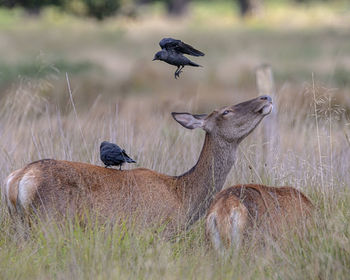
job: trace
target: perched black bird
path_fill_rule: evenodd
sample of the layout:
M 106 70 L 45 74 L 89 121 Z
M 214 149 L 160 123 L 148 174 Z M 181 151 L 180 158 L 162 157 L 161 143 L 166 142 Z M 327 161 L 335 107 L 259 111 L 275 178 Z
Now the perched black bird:
M 103 141 L 100 146 L 100 157 L 101 161 L 105 164 L 105 167 L 114 166 L 120 166 L 120 170 L 121 170 L 122 164 L 126 162 L 129 163 L 137 163 L 126 154 L 125 150 L 121 149 L 118 145 L 105 141 Z
M 169 38 L 163 38 L 159 43 L 162 50 L 156 53 L 153 60 L 160 60 L 165 62 L 169 64 L 177 66 L 177 70 L 175 72 L 175 79 L 177 79 L 183 68 L 187 65 L 197 67 L 202 66 L 193 62 L 183 55 L 184 54 L 195 56 L 204 56 L 205 54 L 180 40 Z

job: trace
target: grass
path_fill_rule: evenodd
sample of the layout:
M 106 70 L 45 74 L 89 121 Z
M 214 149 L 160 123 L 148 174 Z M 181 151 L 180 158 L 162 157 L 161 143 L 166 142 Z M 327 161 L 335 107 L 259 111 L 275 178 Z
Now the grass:
M 31 79 L 46 79 L 52 77 L 56 77 L 61 71 L 68 72 L 74 74 L 79 74 L 87 72 L 93 68 L 93 65 L 87 61 L 81 62 L 71 63 L 62 59 L 57 59 L 50 61 L 42 62 L 39 57 L 33 61 L 29 61 L 21 62 L 17 64 L 13 65 L 13 64 L 0 63 L 0 86 L 5 87 L 10 83 L 12 83 L 20 78 Z
M 319 97 L 328 93 L 319 88 L 311 89 L 316 95 L 315 103 L 308 104 L 302 109 L 304 114 L 300 114 L 300 107 L 286 110 L 282 102 L 277 104 L 278 118 L 279 145 L 268 150 L 271 162 L 263 165 L 263 150 L 261 140 L 262 127 L 269 124 L 268 118 L 242 145 L 236 165 L 227 179 L 226 186 L 243 182 L 266 183 L 272 185 L 292 185 L 302 190 L 312 199 L 318 210 L 313 226 L 306 237 L 294 236 L 280 242 L 271 241 L 263 248 L 244 248 L 238 253 L 225 258 L 217 256 L 205 241 L 202 222 L 196 224 L 192 230 L 172 242 L 163 240 L 152 231 L 146 231 L 141 234 L 126 230 L 121 226 L 98 226 L 93 224 L 83 227 L 73 221 L 69 221 L 62 227 L 52 224 L 37 224 L 28 235 L 15 230 L 4 205 L 1 206 L 0 235 L 0 279 L 44 279 L 49 278 L 106 279 L 143 278 L 162 279 L 194 278 L 209 279 L 253 279 L 260 278 L 283 279 L 316 278 L 327 279 L 331 277 L 346 279 L 349 272 L 350 256 L 349 238 L 350 234 L 348 205 L 350 201 L 349 180 L 349 146 L 342 132 L 345 123 L 339 119 L 342 113 L 323 106 L 329 106 Z M 116 141 L 128 150 L 138 161 L 138 165 L 169 174 L 180 174 L 194 164 L 202 144 L 203 133 L 185 130 L 169 118 L 169 112 L 178 107 L 187 108 L 187 100 L 180 101 L 178 105 L 163 103 L 164 108 L 156 108 L 152 99 L 138 100 L 130 97 L 122 103 L 103 105 L 97 101 L 88 113 L 78 112 L 78 120 L 71 107 L 65 114 L 57 107 L 35 93 L 40 86 L 33 83 L 23 85 L 4 102 L 1 112 L 1 125 L 2 133 L 0 151 L 1 181 L 11 171 L 33 160 L 50 157 L 100 164 L 98 158 L 98 144 L 104 139 Z M 320 152 L 317 141 L 314 104 L 317 112 L 320 140 Z M 300 104 L 304 97 L 299 95 L 296 103 Z M 82 128 L 82 134 L 78 133 L 78 121 Z M 247 165 L 252 165 L 257 172 L 253 172 Z M 87 151 L 83 143 L 83 138 L 87 142 Z M 333 112 L 332 121 L 327 112 Z M 286 98 L 281 93 L 280 100 Z M 67 102 L 70 96 L 66 93 Z M 332 164 L 330 157 L 333 153 Z
M 0 279 L 193 279 L 347 279 L 350 272 L 350 198 L 349 85 L 346 74 L 350 70 L 346 56 L 350 47 L 347 39 L 348 29 L 330 24 L 323 29 L 302 28 L 256 28 L 253 23 L 221 23 L 215 27 L 195 26 L 196 18 L 187 19 L 170 29 L 175 22 L 158 18 L 126 23 L 121 19 L 112 19 L 102 24 L 66 18 L 56 23 L 49 18 L 31 19 L 23 27 L 24 17 L 6 17 L 0 25 L 0 51 L 7 54 L 2 59 L 1 73 L 8 73 L 2 85 L 0 111 L 0 182 L 12 171 L 32 161 L 43 158 L 53 158 L 87 162 L 100 165 L 98 149 L 101 140 L 109 140 L 122 145 L 137 162 L 132 168 L 140 166 L 173 175 L 182 173 L 194 165 L 202 145 L 204 132 L 186 130 L 171 119 L 170 111 L 209 112 L 223 105 L 233 104 L 256 96 L 253 69 L 262 62 L 269 62 L 273 67 L 276 79 L 277 93 L 275 99 L 276 119 L 266 118 L 257 130 L 242 143 L 235 166 L 227 178 L 225 187 L 240 183 L 262 183 L 275 186 L 292 185 L 307 194 L 318 209 L 311 227 L 305 236 L 292 235 L 278 242 L 271 240 L 264 246 L 245 247 L 224 257 L 219 256 L 208 246 L 204 234 L 203 220 L 198 222 L 191 230 L 171 241 L 162 240 L 152 229 L 141 233 L 126 229 L 123 225 L 115 226 L 91 223 L 84 227 L 72 220 L 63 225 L 37 223 L 29 233 L 18 230 L 9 216 L 5 205 L 0 204 Z M 180 80 L 174 81 L 172 69 L 168 65 L 150 62 L 159 39 L 172 29 L 171 35 L 181 38 L 203 48 L 207 54 L 200 62 L 205 66 L 201 69 L 186 69 Z M 65 72 L 69 74 L 76 113 L 73 109 L 66 83 Z M 272 126 L 266 143 L 263 136 Z

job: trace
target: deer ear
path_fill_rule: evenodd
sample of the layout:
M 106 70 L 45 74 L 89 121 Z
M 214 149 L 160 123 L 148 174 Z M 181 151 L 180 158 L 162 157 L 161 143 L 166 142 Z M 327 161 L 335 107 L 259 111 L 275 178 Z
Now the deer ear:
M 191 129 L 199 128 L 203 128 L 205 122 L 204 119 L 208 116 L 205 114 L 198 115 L 194 115 L 187 113 L 178 113 L 172 112 L 172 115 L 175 120 L 180 124 L 186 128 Z

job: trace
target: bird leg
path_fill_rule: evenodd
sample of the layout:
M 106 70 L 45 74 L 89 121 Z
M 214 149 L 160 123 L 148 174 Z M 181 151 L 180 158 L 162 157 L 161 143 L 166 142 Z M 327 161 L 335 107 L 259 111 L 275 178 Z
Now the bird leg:
M 175 78 L 176 80 L 178 76 L 179 78 L 179 74 L 182 73 L 182 69 L 184 68 L 184 65 L 181 65 L 180 67 L 179 65 L 175 73 Z
M 119 170 L 123 170 L 121 169 L 122 165 L 122 164 L 120 164 L 120 166 Z
M 180 66 L 178 66 L 176 72 L 175 70 L 175 74 L 173 75 L 175 75 L 175 79 L 177 79 L 178 76 L 179 78 L 179 73 L 178 72 L 180 68 Z
M 180 69 L 178 71 L 178 75 L 183 72 L 182 69 L 186 66 L 182 65 Z

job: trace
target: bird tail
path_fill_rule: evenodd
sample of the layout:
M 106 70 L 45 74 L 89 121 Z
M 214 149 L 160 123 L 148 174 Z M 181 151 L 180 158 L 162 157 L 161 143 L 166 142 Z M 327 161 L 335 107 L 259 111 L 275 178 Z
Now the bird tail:
M 204 67 L 202 66 L 191 61 L 190 61 L 188 65 L 196 67 Z

